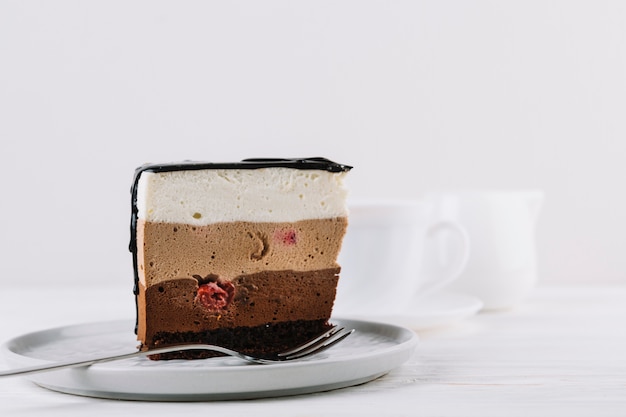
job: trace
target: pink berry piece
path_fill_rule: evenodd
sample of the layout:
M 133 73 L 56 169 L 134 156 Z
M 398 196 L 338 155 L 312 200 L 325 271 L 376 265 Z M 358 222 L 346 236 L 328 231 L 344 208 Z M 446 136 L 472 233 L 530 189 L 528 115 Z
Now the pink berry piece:
M 202 306 L 211 311 L 217 311 L 226 308 L 232 300 L 234 295 L 235 289 L 232 283 L 228 282 L 208 282 L 210 283 L 203 284 L 199 286 L 195 301 L 201 304 Z
M 283 244 L 287 246 L 295 245 L 297 242 L 297 234 L 296 230 L 292 229 L 286 230 L 277 230 L 274 235 L 274 240 Z

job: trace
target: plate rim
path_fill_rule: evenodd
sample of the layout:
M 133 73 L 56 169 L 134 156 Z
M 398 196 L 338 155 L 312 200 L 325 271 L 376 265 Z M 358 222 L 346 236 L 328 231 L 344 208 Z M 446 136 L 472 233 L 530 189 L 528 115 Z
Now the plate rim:
M 209 364 L 210 359 L 203 362 L 208 366 L 183 368 L 173 366 L 169 368 L 143 367 L 132 368 L 134 377 L 139 379 L 157 371 L 160 375 L 173 376 L 184 372 L 192 379 L 205 380 L 210 370 L 209 382 L 213 382 L 220 377 L 236 378 L 243 374 L 257 378 L 267 373 L 280 375 L 282 370 L 287 374 L 295 372 L 310 374 L 319 369 L 341 365 L 348 367 L 372 361 L 369 371 L 362 370 L 360 374 L 345 378 L 336 378 L 325 383 L 307 384 L 300 381 L 297 386 L 266 390 L 250 389 L 240 391 L 231 389 L 219 392 L 205 392 L 201 389 L 193 392 L 180 392 L 173 390 L 154 392 L 130 392 L 122 389 L 114 390 L 81 388 L 74 386 L 76 382 L 88 382 L 98 378 L 107 380 L 128 372 L 128 368 L 111 366 L 106 363 L 94 365 L 93 368 L 76 368 L 23 376 L 42 387 L 55 391 L 92 397 L 128 400 L 161 401 L 198 401 L 263 398 L 302 394 L 324 391 L 365 383 L 381 376 L 400 366 L 409 359 L 417 347 L 419 339 L 415 332 L 403 326 L 379 322 L 339 317 L 331 317 L 331 322 L 344 325 L 349 325 L 359 330 L 389 337 L 395 344 L 374 350 L 360 351 L 347 357 L 338 357 L 328 356 L 315 360 L 279 363 L 259 366 L 213 366 Z M 110 320 L 93 322 L 79 323 L 28 332 L 10 339 L 0 345 L 0 352 L 10 364 L 17 366 L 27 366 L 51 361 L 31 356 L 23 352 L 28 346 L 29 339 L 44 344 L 46 336 L 57 335 L 64 331 L 75 332 L 89 328 L 92 334 L 97 334 L 98 326 L 110 326 L 110 333 L 118 333 L 114 330 L 133 323 L 129 320 Z

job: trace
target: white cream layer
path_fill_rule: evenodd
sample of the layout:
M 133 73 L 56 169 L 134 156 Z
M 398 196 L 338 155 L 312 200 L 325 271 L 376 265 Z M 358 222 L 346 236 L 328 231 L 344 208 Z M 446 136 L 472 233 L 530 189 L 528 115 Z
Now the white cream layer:
M 346 200 L 347 192 L 343 182 L 346 172 L 335 173 L 318 170 L 302 170 L 286 168 L 262 168 L 260 169 L 216 169 L 163 172 L 159 173 L 143 172 L 140 177 L 137 188 L 137 198 L 138 218 L 146 221 L 180 223 L 203 225 L 220 222 L 244 221 L 263 222 L 293 222 L 308 219 L 330 218 L 347 216 Z

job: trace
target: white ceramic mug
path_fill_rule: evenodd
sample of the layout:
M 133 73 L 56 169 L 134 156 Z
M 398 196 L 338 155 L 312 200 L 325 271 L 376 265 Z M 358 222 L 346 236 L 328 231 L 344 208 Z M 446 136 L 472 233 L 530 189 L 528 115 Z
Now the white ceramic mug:
M 544 198 L 543 193 L 538 190 L 506 191 L 480 191 L 438 192 L 428 194 L 425 199 L 433 204 L 440 218 L 461 223 L 466 228 L 472 242 L 472 253 L 467 266 L 459 278 L 451 285 L 450 289 L 475 296 L 483 301 L 485 309 L 491 310 L 510 308 L 522 301 L 534 286 L 537 280 L 537 273 L 535 239 L 535 226 Z
M 412 300 L 419 296 L 425 296 L 440 289 L 457 278 L 467 263 L 469 252 L 469 242 L 466 233 L 461 225 L 453 221 L 433 221 L 431 217 L 432 211 L 426 203 L 411 201 L 407 202 L 373 201 L 349 203 L 349 224 L 338 261 L 342 267 L 335 305 L 335 313 L 343 315 L 399 314 L 407 311 Z

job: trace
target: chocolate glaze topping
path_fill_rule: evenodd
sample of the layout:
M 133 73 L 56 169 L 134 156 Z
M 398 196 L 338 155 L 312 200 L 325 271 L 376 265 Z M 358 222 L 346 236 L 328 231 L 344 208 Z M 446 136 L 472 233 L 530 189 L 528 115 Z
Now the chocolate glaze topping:
M 342 172 L 352 170 L 351 166 L 339 164 L 322 157 L 314 157 L 310 158 L 294 158 L 290 159 L 272 158 L 255 158 L 245 159 L 240 162 L 220 163 L 192 161 L 186 161 L 174 163 L 156 164 L 146 164 L 137 168 L 135 172 L 131 189 L 131 204 L 132 210 L 131 214 L 130 231 L 131 238 L 130 240 L 129 249 L 133 257 L 134 279 L 134 293 L 136 297 L 139 293 L 139 276 L 137 268 L 137 253 L 136 230 L 138 213 L 137 204 L 137 187 L 140 176 L 144 172 L 165 172 L 189 170 L 218 169 L 254 169 L 280 167 L 304 170 L 322 170 L 332 172 Z

